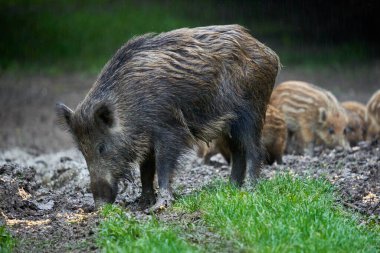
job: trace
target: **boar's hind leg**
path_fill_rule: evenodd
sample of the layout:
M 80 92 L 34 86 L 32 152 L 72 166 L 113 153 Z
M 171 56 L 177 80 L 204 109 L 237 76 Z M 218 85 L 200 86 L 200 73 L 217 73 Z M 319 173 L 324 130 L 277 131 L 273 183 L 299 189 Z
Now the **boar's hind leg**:
M 259 179 L 262 162 L 263 157 L 261 145 L 260 138 L 259 136 L 251 136 L 254 138 L 246 138 L 245 143 L 246 141 L 245 147 L 246 145 L 246 156 L 247 168 L 249 175 L 250 179 L 255 181 Z M 259 132 L 253 131 L 253 135 L 257 135 L 260 131 Z
M 238 121 L 236 125 L 235 123 L 231 128 L 230 136 L 225 138 L 225 142 L 227 143 L 229 148 L 231 152 L 231 168 L 232 166 L 231 172 L 230 181 L 238 186 L 242 185 L 245 177 L 246 171 L 246 151 L 243 138 L 244 134 L 240 127 L 241 126 Z
M 140 172 L 142 187 L 142 192 L 141 197 L 139 201 L 139 204 L 141 208 L 145 208 L 154 204 L 155 202 L 155 196 L 153 183 L 154 179 L 155 171 L 155 159 L 154 154 L 152 151 L 143 162 L 140 167 Z
M 238 186 L 242 186 L 245 177 L 246 169 L 246 159 L 245 153 L 243 147 L 239 141 L 237 141 L 231 138 L 229 141 L 229 146 L 231 150 L 232 166 L 231 172 L 230 181 Z
M 247 113 L 240 121 L 231 128 L 231 135 L 232 137 L 230 146 L 231 150 L 232 162 L 231 181 L 235 182 L 240 186 L 243 182 L 247 169 L 251 179 L 257 180 L 260 173 L 260 169 L 262 160 L 261 137 L 261 126 L 254 122 L 255 116 Z

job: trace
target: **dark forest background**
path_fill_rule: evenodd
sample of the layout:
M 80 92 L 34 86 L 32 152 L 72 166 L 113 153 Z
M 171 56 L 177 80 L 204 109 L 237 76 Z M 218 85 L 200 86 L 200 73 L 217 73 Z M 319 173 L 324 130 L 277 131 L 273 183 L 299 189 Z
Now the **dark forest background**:
M 379 29 L 379 4 L 376 0 L 364 1 L 351 0 L 345 1 L 313 1 L 291 0 L 277 1 L 273 0 L 261 1 L 151 1 L 83 0 L 49 1 L 45 0 L 27 1 L 16 0 L 10 1 L 0 0 L 0 66 L 2 71 L 13 70 L 30 70 L 58 72 L 67 71 L 90 71 L 97 72 L 117 49 L 132 36 L 148 32 L 160 32 L 182 27 L 189 27 L 222 24 L 239 23 L 249 28 L 254 36 L 274 49 L 280 56 L 284 65 L 313 65 L 364 63 L 378 60 L 380 48 Z

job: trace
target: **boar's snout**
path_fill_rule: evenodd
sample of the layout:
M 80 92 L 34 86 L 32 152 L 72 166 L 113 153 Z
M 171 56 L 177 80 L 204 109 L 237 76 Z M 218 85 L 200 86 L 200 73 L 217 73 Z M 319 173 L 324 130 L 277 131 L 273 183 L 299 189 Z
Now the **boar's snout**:
M 91 189 L 93 196 L 95 204 L 96 209 L 97 209 L 107 203 L 111 204 L 115 201 L 117 194 L 117 183 L 111 183 L 106 180 L 102 178 L 100 178 L 95 180 L 91 180 Z
M 345 150 L 350 151 L 351 149 L 351 147 L 348 140 L 346 138 L 342 138 L 339 142 L 339 146 L 343 148 Z

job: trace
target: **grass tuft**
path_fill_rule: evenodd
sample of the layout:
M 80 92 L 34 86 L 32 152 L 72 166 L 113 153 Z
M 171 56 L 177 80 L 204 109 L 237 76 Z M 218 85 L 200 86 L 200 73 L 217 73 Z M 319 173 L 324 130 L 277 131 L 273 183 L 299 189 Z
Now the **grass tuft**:
M 100 212 L 103 219 L 100 225 L 98 236 L 98 245 L 106 252 L 380 252 L 380 227 L 376 225 L 366 225 L 360 224 L 360 217 L 345 210 L 338 202 L 332 185 L 324 179 L 296 178 L 289 175 L 279 175 L 272 179 L 259 182 L 254 188 L 249 186 L 240 189 L 224 182 L 216 182 L 201 189 L 197 192 L 179 199 L 171 209 L 167 210 L 168 214 L 181 219 L 174 220 L 159 220 L 155 217 L 143 220 L 137 220 L 117 206 L 108 205 Z
M 131 217 L 119 207 L 112 205 L 108 205 L 103 209 L 101 214 L 104 219 L 100 224 L 98 240 L 98 245 L 102 248 L 104 252 L 198 252 L 199 250 L 195 247 L 191 245 L 179 236 L 180 232 L 178 227 L 163 224 L 153 217 L 151 220 L 140 221 Z
M 219 234 L 227 240 L 236 240 L 239 248 L 234 250 L 240 250 L 252 252 L 375 252 L 380 250 L 380 242 L 379 229 L 370 229 L 366 227 L 359 227 L 358 217 L 344 211 L 337 203 L 333 193 L 333 187 L 327 181 L 319 180 L 293 178 L 289 175 L 286 176 L 278 176 L 271 180 L 264 180 L 257 185 L 254 192 L 248 189 L 238 189 L 228 184 L 217 183 L 208 189 L 184 198 L 177 202 L 175 209 L 187 212 L 201 212 L 206 223 L 214 232 Z
M 16 243 L 15 239 L 13 238 L 11 234 L 7 231 L 5 226 L 0 226 L 0 252 L 3 253 L 12 252 L 13 248 L 15 247 Z

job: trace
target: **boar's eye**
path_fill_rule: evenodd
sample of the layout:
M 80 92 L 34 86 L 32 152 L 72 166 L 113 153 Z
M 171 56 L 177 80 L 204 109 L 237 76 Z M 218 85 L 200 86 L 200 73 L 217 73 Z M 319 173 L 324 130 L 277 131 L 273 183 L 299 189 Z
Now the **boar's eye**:
M 345 135 L 349 133 L 355 132 L 355 129 L 352 127 L 347 127 L 346 129 L 345 127 L 343 134 L 344 132 L 344 136 Z
M 105 144 L 103 143 L 102 143 L 97 146 L 97 150 L 99 154 L 104 154 L 104 153 L 106 150 Z
M 335 133 L 335 131 L 333 127 L 329 127 L 328 129 L 328 133 L 331 135 Z

